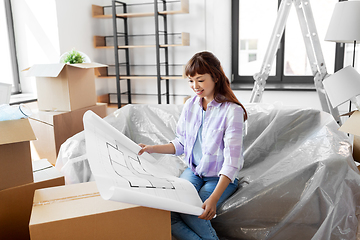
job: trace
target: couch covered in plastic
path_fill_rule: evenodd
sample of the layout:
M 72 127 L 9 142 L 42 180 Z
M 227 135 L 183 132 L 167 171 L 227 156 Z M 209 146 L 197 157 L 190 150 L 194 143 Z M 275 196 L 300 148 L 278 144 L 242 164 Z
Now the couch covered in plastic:
M 221 239 L 356 239 L 358 222 L 357 213 L 360 203 L 360 176 L 353 160 L 348 136 L 337 129 L 339 127 L 331 115 L 318 110 L 288 107 L 261 103 L 245 105 L 249 115 L 247 126 L 247 133 L 244 137 L 244 167 L 239 174 L 240 183 L 237 190 L 218 210 L 217 217 L 211 221 Z M 136 143 L 153 144 L 167 143 L 174 138 L 176 125 L 183 105 L 126 105 L 104 119 Z M 94 181 L 86 156 L 84 131 L 68 139 L 61 147 L 56 166 L 65 176 L 67 184 Z M 158 160 L 154 163 L 162 166 L 172 175 L 179 176 L 186 167 L 181 156 L 152 154 Z

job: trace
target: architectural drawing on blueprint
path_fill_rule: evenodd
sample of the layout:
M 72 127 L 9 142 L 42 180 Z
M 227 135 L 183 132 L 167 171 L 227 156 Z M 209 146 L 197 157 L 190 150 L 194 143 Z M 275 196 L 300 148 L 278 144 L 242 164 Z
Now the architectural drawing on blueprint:
M 202 202 L 195 188 L 189 181 L 172 176 L 167 174 L 157 166 L 153 164 L 157 160 L 147 153 L 143 153 L 140 157 L 138 153 L 141 147 L 91 111 L 87 111 L 84 115 L 84 122 L 86 149 L 88 160 L 100 194 L 104 199 L 129 203 L 143 206 L 196 215 L 200 215 L 203 211 L 202 207 Z
M 117 175 L 125 179 L 129 182 L 129 187 L 146 188 L 175 189 L 175 188 L 171 181 L 165 178 L 159 178 L 146 171 L 138 155 L 134 156 L 130 156 L 126 154 L 120 150 L 117 143 L 115 147 L 106 141 L 107 150 L 108 148 L 109 160 L 113 168 Z

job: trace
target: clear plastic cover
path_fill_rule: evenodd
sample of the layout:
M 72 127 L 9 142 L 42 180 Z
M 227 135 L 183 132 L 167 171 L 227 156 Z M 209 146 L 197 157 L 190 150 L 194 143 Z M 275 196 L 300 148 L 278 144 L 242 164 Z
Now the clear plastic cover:
M 239 175 L 240 182 L 238 190 L 218 209 L 217 216 L 212 223 L 221 239 L 356 239 L 358 222 L 356 211 L 359 205 L 360 174 L 353 160 L 348 136 L 337 129 L 339 127 L 331 115 L 317 110 L 296 108 L 266 104 L 245 104 L 249 117 L 247 134 L 244 138 L 244 154 L 245 164 Z M 174 138 L 176 125 L 182 109 L 182 105 L 127 105 L 104 119 L 136 143 L 153 144 L 167 143 Z M 84 134 L 82 132 L 68 139 L 61 147 L 56 166 L 65 176 L 67 184 L 84 182 L 93 180 L 86 156 Z M 153 154 L 157 160 L 156 164 L 163 166 L 171 174 L 177 176 L 187 167 L 180 156 Z

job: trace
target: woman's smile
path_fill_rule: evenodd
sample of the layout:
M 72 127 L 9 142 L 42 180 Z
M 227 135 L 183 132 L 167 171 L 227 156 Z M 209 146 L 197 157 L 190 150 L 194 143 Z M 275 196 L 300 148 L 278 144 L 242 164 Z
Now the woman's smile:
M 204 90 L 194 90 L 197 95 L 201 95 L 202 94 Z

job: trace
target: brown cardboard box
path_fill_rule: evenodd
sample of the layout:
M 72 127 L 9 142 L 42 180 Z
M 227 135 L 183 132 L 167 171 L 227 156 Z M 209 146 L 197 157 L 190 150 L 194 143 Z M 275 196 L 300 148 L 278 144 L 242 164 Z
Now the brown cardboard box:
M 82 108 L 95 105 L 97 100 L 95 85 L 95 77 L 94 68 L 107 66 L 99 63 L 92 63 L 70 64 L 58 63 L 56 64 L 38 64 L 24 70 L 27 71 L 27 76 L 32 76 L 36 77 L 37 92 L 38 98 L 38 106 L 40 110 L 61 111 L 71 111 Z
M 33 166 L 34 172 L 33 171 L 34 182 L 0 191 L 0 239 L 19 239 L 23 240 L 30 239 L 29 230 L 29 224 L 33 201 L 34 191 L 41 188 L 64 185 L 65 181 L 64 178 L 57 169 L 51 165 L 47 160 L 38 160 L 33 162 Z
M 21 119 L 17 120 L 0 121 L 0 190 L 6 189 L 24 184 L 33 182 L 30 147 L 30 140 L 35 140 L 36 138 L 29 122 L 28 119 Z
M 83 123 L 83 115 L 87 110 L 91 110 L 102 118 L 106 116 L 106 104 L 98 104 L 93 106 L 80 109 L 69 112 L 48 112 L 36 110 L 33 110 L 33 114 L 31 116 L 30 123 L 37 137 L 37 141 L 33 141 L 33 144 L 36 151 L 40 158 L 45 158 L 49 160 L 49 162 L 55 165 L 58 153 L 62 144 L 70 137 L 84 130 Z M 40 120 L 41 121 L 32 120 L 34 119 Z
M 354 111 L 354 112 L 347 114 L 350 115 L 351 113 L 351 117 L 347 120 L 345 122 L 339 129 L 340 131 L 354 135 L 353 148 L 353 157 L 355 161 L 360 162 L 360 111 Z
M 75 184 L 52 188 L 42 189 L 36 191 L 34 197 L 34 203 L 29 226 L 31 239 L 34 240 L 50 239 L 54 240 L 59 239 L 75 240 L 108 239 L 124 239 L 128 240 L 153 239 L 159 240 L 166 239 L 171 239 L 171 233 L 170 212 L 102 199 L 98 192 L 95 181 L 85 183 Z

